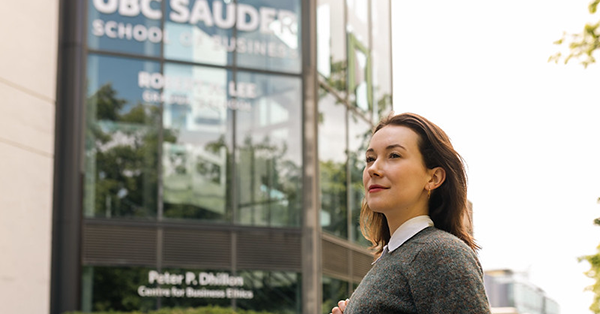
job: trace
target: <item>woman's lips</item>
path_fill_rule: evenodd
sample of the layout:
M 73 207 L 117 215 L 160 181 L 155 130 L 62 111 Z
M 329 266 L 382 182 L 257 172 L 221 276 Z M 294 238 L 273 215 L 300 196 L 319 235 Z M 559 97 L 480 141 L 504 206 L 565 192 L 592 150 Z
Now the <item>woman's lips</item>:
M 386 189 L 388 188 L 382 187 L 384 186 L 374 185 L 370 185 L 368 191 L 369 193 L 373 193 L 381 191 Z

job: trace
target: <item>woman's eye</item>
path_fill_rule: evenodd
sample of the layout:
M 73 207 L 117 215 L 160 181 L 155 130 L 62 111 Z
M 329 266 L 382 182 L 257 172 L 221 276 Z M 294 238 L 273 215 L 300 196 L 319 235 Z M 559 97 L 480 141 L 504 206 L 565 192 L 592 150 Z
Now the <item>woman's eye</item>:
M 366 163 L 370 163 L 375 161 L 375 158 L 373 157 L 366 157 Z
M 390 156 L 390 158 L 400 158 L 400 155 L 396 153 L 391 153 Z

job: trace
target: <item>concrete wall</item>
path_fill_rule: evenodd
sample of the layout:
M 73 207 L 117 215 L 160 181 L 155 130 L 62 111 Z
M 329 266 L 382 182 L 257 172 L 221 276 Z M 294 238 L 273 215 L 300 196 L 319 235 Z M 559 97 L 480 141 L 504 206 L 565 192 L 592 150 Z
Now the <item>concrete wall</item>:
M 24 2 L 18 1 L 5 1 L 0 12 L 0 217 L 0 313 L 36 313 L 49 313 L 50 283 L 51 235 L 54 148 L 54 131 L 55 113 L 59 0 L 33 0 Z

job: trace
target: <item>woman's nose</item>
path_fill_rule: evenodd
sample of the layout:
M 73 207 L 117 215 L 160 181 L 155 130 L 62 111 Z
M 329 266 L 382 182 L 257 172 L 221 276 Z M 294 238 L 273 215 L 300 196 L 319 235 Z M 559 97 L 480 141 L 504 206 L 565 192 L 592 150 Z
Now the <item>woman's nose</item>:
M 381 176 L 381 170 L 378 161 L 374 161 L 368 168 L 367 171 L 370 176 Z

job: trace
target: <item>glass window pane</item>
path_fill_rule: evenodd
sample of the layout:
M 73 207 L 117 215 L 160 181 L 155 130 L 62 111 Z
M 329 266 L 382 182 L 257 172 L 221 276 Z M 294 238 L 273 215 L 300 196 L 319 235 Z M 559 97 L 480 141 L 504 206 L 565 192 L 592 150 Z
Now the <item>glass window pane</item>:
M 358 41 L 368 48 L 370 40 L 369 33 L 370 26 L 369 23 L 369 5 L 371 1 L 357 0 L 346 0 L 347 10 L 347 26 L 346 28 L 348 33 L 352 33 Z
M 244 288 L 253 292 L 253 298 L 237 299 L 235 304 L 238 308 L 246 310 L 263 311 L 267 313 L 289 314 L 294 313 L 302 313 L 301 296 L 302 295 L 300 278 L 301 274 L 292 272 L 278 271 L 258 271 L 247 270 L 238 272 L 244 279 Z
M 301 9 L 299 0 L 289 0 L 285 1 L 275 0 L 246 0 L 237 4 L 238 15 L 245 11 L 243 20 L 237 21 L 245 26 L 238 24 L 237 43 L 237 65 L 241 67 L 296 73 L 301 73 Z
M 350 102 L 364 113 L 369 115 L 372 108 L 373 103 L 372 86 L 372 64 L 370 46 L 370 39 L 369 7 L 370 1 L 354 0 L 347 0 L 347 23 L 348 45 L 348 84 L 349 98 Z
M 230 199 L 231 157 L 232 111 L 229 107 L 231 103 L 227 93 L 227 86 L 231 79 L 231 72 L 227 70 L 167 63 L 165 67 L 164 111 L 163 116 L 164 136 L 162 160 L 163 176 L 164 217 L 171 218 L 229 221 L 231 208 Z
M 391 25 L 390 24 L 390 0 L 374 0 L 372 3 L 372 53 L 373 65 L 372 70 L 374 102 L 374 120 L 377 121 L 381 117 L 387 115 L 388 112 L 392 110 L 392 101 L 391 97 L 392 93 L 391 45 L 390 36 Z
M 159 73 L 159 63 L 122 58 L 88 55 L 85 148 L 85 173 L 84 216 L 89 217 L 155 217 L 157 208 L 158 150 L 160 108 L 157 102 L 153 102 L 144 89 L 144 82 L 140 81 L 140 73 L 147 72 Z
M 364 197 L 364 190 L 362 176 L 365 165 L 364 155 L 368 147 L 372 128 L 371 125 L 354 113 L 349 116 L 349 141 L 348 160 L 350 172 L 350 176 L 349 207 L 351 211 L 352 219 L 352 228 L 350 231 L 350 240 L 363 245 L 371 245 L 362 235 L 359 224 L 359 218 L 362 201 Z
M 162 14 L 160 1 L 150 1 L 148 6 L 140 6 L 139 1 L 121 1 L 120 6 L 118 1 L 89 1 L 88 6 L 88 27 L 87 31 L 88 47 L 91 49 L 138 54 L 148 56 L 160 56 L 162 44 L 166 39 L 161 26 L 161 22 Z
M 369 116 L 373 106 L 373 97 L 372 93 L 373 89 L 372 80 L 372 63 L 370 51 L 350 33 L 348 36 L 348 83 L 349 99 L 350 103 L 362 112 L 360 113 L 368 114 Z
M 325 79 L 328 85 L 336 90 L 341 92 L 342 98 L 345 93 L 343 93 L 346 89 L 346 70 L 347 66 L 346 59 L 346 31 L 344 18 L 345 14 L 344 5 L 343 1 L 329 0 L 318 0 L 317 15 L 317 27 L 319 31 L 317 33 L 317 67 L 318 71 Z
M 233 34 L 236 27 L 236 6 L 233 1 L 207 0 L 205 1 L 168 1 L 167 6 L 167 11 L 165 19 L 165 31 L 168 35 L 169 40 L 165 47 L 165 57 L 170 59 L 218 65 L 232 65 L 236 42 Z
M 203 270 L 170 268 L 159 271 L 153 268 L 141 267 L 84 266 L 82 272 L 82 310 L 89 312 L 135 311 L 146 312 L 160 308 L 205 308 L 206 312 L 224 313 L 226 308 L 230 310 L 235 305 L 236 309 L 268 313 L 301 313 L 301 293 L 300 274 L 292 272 L 278 271 L 262 271 L 244 270 L 235 274 L 228 271 L 216 270 Z
M 299 226 L 302 190 L 302 143 L 301 116 L 302 98 L 301 81 L 297 78 L 269 75 L 247 72 L 237 72 L 236 85 L 229 89 L 230 95 L 234 92 L 239 106 L 236 119 L 236 180 L 238 188 L 236 222 L 243 224 L 273 226 Z
M 82 270 L 82 311 L 87 312 L 131 311 L 140 311 L 145 312 L 156 309 L 156 298 L 145 298 L 140 296 L 138 292 L 139 287 L 147 282 L 149 269 L 141 267 L 104 267 L 84 266 Z
M 348 290 L 349 282 L 325 276 L 322 276 L 322 299 L 323 297 L 322 306 L 322 314 L 331 313 L 331 309 L 336 306 L 338 301 L 347 299 L 350 295 L 349 296 Z
M 238 66 L 256 69 L 300 73 L 301 69 L 300 1 L 249 0 L 243 2 L 209 0 L 205 1 L 171 1 L 167 5 L 165 32 L 169 38 L 165 44 L 165 56 L 170 59 L 217 65 L 233 65 L 235 59 Z
M 321 88 L 319 103 L 319 118 L 318 133 L 320 182 L 321 198 L 321 222 L 322 230 L 343 238 L 348 238 L 347 188 L 346 139 L 346 106 L 333 96 Z

